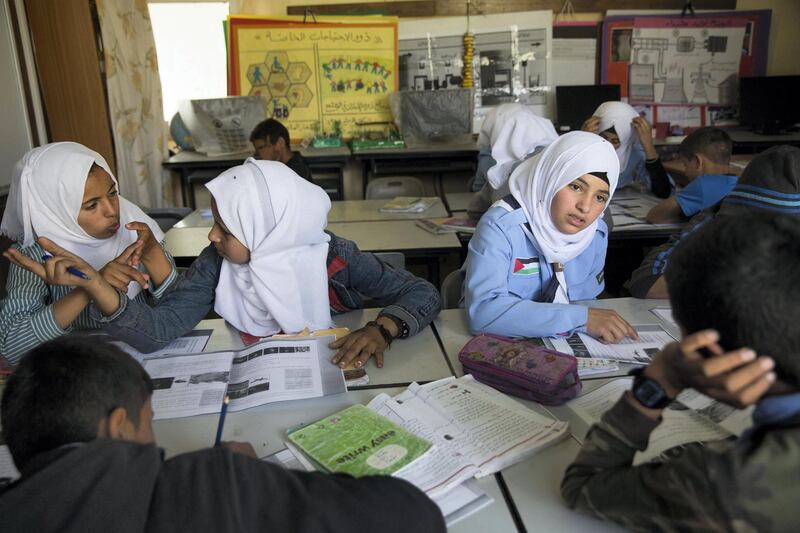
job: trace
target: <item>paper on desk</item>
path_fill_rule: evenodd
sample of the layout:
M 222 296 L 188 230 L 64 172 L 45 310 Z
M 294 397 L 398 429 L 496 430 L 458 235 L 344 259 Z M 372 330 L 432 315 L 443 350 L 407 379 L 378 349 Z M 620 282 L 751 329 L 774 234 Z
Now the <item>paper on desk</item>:
M 544 338 L 545 343 L 554 350 L 584 358 L 598 358 L 636 364 L 648 364 L 654 354 L 661 350 L 663 346 L 676 340 L 659 325 L 635 325 L 634 328 L 639 335 L 640 339 L 636 341 L 627 337 L 618 343 L 610 344 L 605 344 L 585 333 L 574 333 L 567 337 Z
M 606 359 L 594 358 L 576 357 L 578 374 L 580 377 L 611 372 L 619 370 L 619 366 L 616 361 Z
M 655 307 L 649 310 L 659 318 L 669 323 L 678 329 L 680 327 L 674 318 L 672 311 L 670 307 Z
M 645 451 L 637 453 L 633 463 L 637 464 L 655 459 L 671 448 L 693 442 L 703 442 L 728 438 L 734 435 L 739 435 L 752 425 L 751 409 L 739 410 L 710 398 L 692 389 L 687 389 L 682 392 L 675 401 L 662 412 L 662 422 L 650 435 L 648 447 Z M 609 382 L 600 387 L 569 402 L 567 406 L 589 425 L 599 422 L 603 414 L 612 407 L 632 384 L 632 378 L 620 378 Z
M 155 358 L 171 355 L 182 354 L 199 353 L 204 350 L 213 332 L 210 328 L 209 329 L 194 330 L 179 338 L 174 340 L 164 348 L 150 353 L 143 353 L 121 341 L 112 341 L 112 343 L 136 359 L 141 363 L 146 359 Z

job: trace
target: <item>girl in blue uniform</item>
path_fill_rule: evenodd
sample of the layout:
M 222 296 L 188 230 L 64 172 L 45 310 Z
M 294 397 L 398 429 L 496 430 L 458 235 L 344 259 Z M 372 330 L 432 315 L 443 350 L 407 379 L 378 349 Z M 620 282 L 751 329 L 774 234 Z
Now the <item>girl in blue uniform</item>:
M 511 194 L 494 204 L 482 218 L 470 243 L 466 265 L 465 298 L 470 328 L 473 333 L 485 332 L 511 336 L 540 337 L 582 331 L 608 342 L 616 342 L 627 336 L 637 338 L 635 330 L 614 311 L 574 305 L 569 302 L 596 298 L 603 289 L 603 272 L 607 246 L 608 228 L 600 218 L 616 188 L 620 163 L 612 144 L 597 135 L 577 130 L 562 136 L 540 154 L 525 161 L 514 171 L 509 181 Z

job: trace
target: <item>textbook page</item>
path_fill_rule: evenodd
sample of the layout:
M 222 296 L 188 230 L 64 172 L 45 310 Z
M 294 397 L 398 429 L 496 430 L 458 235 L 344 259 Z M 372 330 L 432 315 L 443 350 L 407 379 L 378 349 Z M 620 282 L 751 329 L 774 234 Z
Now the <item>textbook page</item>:
M 154 420 L 191 416 L 219 412 L 228 384 L 234 352 L 212 352 L 190 355 L 174 355 L 145 360 L 142 364 L 151 377 L 154 388 L 152 398 Z
M 461 453 L 467 455 L 480 470 L 476 477 L 487 476 L 521 460 L 539 450 L 556 442 L 567 435 L 568 424 L 540 415 L 498 391 L 475 381 L 471 374 L 458 378 L 447 378 L 423 385 L 412 383 L 408 390 L 420 398 L 443 419 L 448 421 L 448 426 L 436 429 L 440 433 L 444 430 L 450 431 L 454 427 L 458 432 L 449 436 L 460 445 Z
M 393 398 L 384 393 L 376 397 L 368 404 L 369 408 L 412 433 L 434 444 L 433 448 L 424 456 L 413 463 L 394 473 L 394 477 L 403 479 L 413 484 L 432 498 L 442 496 L 479 472 L 478 468 L 467 454 L 463 453 L 462 447 L 467 442 L 468 436 L 426 405 L 423 401 L 411 392 L 407 390 Z
M 610 344 L 603 343 L 587 334 L 578 332 L 566 337 L 544 338 L 545 343 L 554 350 L 584 358 L 597 358 L 635 364 L 648 364 L 654 355 L 665 345 L 676 340 L 659 325 L 635 325 L 634 328 L 641 338 L 637 341 L 627 337 L 617 343 Z
M 739 410 L 708 397 L 692 389 L 686 389 L 662 413 L 663 422 L 650 434 L 648 449 L 635 455 L 634 464 L 638 464 L 656 459 L 669 449 L 691 443 L 725 439 L 740 434 L 752 424 L 751 417 L 752 409 Z M 609 382 L 598 388 L 565 404 L 589 425 L 599 422 L 603 414 L 612 407 L 625 392 L 631 388 L 633 378 L 620 378 Z
M 113 341 L 112 343 L 136 359 L 140 363 L 146 359 L 160 357 L 168 355 L 186 354 L 199 353 L 204 351 L 206 346 L 212 335 L 213 330 L 209 329 L 203 329 L 201 330 L 194 330 L 181 337 L 174 340 L 165 347 L 159 350 L 149 353 L 144 353 L 140 352 L 126 343 L 121 341 Z
M 239 351 L 233 359 L 227 391 L 230 401 L 230 411 L 237 411 L 255 406 L 273 402 L 317 397 L 346 391 L 343 375 L 340 368 L 330 363 L 332 351 L 327 345 L 335 339 L 330 337 L 309 337 L 293 340 L 268 340 Z

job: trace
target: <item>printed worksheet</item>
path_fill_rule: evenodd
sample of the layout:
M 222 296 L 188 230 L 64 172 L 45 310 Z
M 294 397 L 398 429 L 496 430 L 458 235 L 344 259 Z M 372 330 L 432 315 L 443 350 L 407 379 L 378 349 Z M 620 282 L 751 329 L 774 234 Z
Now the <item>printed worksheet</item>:
M 597 358 L 635 364 L 648 364 L 654 355 L 665 345 L 676 340 L 659 325 L 633 325 L 639 336 L 639 340 L 635 340 L 628 337 L 617 343 L 604 343 L 585 333 L 577 332 L 565 337 L 545 338 L 545 343 L 554 350 L 584 358 Z

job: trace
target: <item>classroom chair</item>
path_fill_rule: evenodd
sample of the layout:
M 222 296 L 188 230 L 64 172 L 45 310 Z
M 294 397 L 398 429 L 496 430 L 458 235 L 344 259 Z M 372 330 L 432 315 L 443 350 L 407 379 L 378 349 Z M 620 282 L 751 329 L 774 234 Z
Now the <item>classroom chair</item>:
M 145 210 L 146 214 L 156 221 L 163 232 L 167 231 L 171 228 L 178 222 L 190 214 L 193 210 L 189 207 L 169 207 L 167 208 L 156 208 Z
M 398 196 L 405 196 L 422 197 L 425 195 L 423 182 L 418 178 L 410 176 L 399 176 L 395 177 L 385 177 L 375 178 L 369 181 L 366 191 L 366 200 L 375 199 L 394 198 Z
M 442 303 L 442 309 L 456 309 L 462 307 L 461 303 L 463 291 L 463 277 L 460 269 L 449 273 L 444 279 L 441 285 L 440 291 Z

